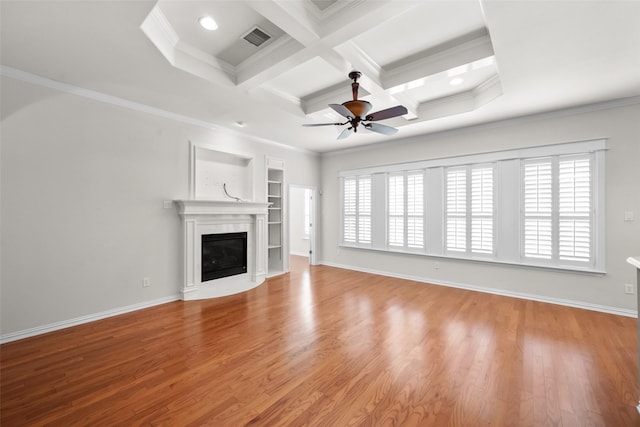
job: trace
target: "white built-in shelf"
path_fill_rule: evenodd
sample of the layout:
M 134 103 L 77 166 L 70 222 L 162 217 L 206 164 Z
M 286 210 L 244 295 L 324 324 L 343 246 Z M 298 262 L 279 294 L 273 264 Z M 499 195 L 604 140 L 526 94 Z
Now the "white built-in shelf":
M 284 165 L 284 161 L 278 159 L 266 157 L 266 188 L 268 208 L 267 228 L 268 256 L 268 277 L 283 273 L 288 270 L 288 259 L 285 230 L 286 216 L 286 199 Z

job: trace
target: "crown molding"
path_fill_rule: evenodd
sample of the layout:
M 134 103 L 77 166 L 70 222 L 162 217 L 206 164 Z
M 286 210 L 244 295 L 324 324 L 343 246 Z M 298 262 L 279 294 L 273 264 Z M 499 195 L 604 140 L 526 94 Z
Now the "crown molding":
M 546 112 L 524 115 L 512 118 L 502 119 L 450 129 L 433 132 L 427 132 L 417 135 L 395 140 L 376 143 L 357 147 L 328 151 L 320 153 L 320 157 L 330 157 L 366 151 L 377 148 L 411 142 L 420 137 L 431 138 L 476 132 L 480 130 L 500 128 L 522 124 L 545 119 L 557 118 L 630 106 L 640 104 L 640 96 L 634 96 L 632 97 L 622 98 L 560 109 Z
M 298 147 L 288 145 L 265 138 L 259 137 L 238 132 L 233 129 L 195 118 L 154 107 L 144 104 L 66 83 L 57 81 L 43 77 L 14 68 L 0 65 L 0 76 L 5 77 L 54 90 L 78 96 L 127 109 L 144 113 L 170 120 L 211 130 L 215 130 L 236 135 L 254 142 L 279 148 L 317 156 L 318 152 Z

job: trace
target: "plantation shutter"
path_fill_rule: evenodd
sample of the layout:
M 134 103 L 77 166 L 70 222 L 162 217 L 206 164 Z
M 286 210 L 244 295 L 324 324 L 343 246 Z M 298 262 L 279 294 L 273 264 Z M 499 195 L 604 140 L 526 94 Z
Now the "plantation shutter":
M 558 247 L 558 255 L 560 260 L 583 262 L 591 262 L 591 170 L 589 156 L 563 156 L 559 159 L 558 174 L 558 205 L 559 217 L 558 232 L 559 236 Z
M 494 185 L 493 174 L 493 167 L 477 167 L 472 169 L 471 174 L 471 248 L 472 252 L 481 253 L 493 253 L 493 189 Z
M 388 179 L 388 244 L 391 246 L 404 246 L 404 175 L 390 175 Z
M 420 171 L 418 172 L 410 172 L 407 176 L 407 246 L 410 248 L 424 248 L 424 172 Z
M 551 259 L 552 253 L 552 158 L 542 159 L 528 160 L 524 162 L 524 177 L 523 181 L 524 203 L 524 257 Z
M 367 176 L 368 177 L 359 177 L 358 182 L 358 211 L 357 215 L 358 219 L 358 243 L 371 243 L 371 177 Z
M 344 178 L 343 195 L 343 241 L 348 242 L 355 243 L 356 239 L 356 179 L 354 178 Z
M 446 177 L 446 249 L 450 251 L 466 251 L 466 202 L 467 198 L 466 175 L 466 169 L 448 169 Z

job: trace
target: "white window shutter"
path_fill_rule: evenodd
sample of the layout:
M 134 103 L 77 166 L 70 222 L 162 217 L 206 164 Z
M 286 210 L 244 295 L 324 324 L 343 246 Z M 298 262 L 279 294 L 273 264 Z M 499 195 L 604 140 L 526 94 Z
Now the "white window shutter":
M 358 243 L 371 243 L 371 201 L 371 176 L 361 177 L 358 180 Z
M 446 249 L 450 251 L 466 251 L 467 230 L 466 223 L 467 202 L 466 169 L 451 169 L 447 171 L 446 182 L 446 204 L 447 216 L 446 225 Z
M 552 259 L 552 224 L 551 220 L 552 210 L 552 160 L 548 158 L 525 161 L 523 175 L 524 212 L 523 251 L 525 257 L 545 259 Z
M 493 191 L 494 186 L 493 167 L 474 167 L 471 172 L 471 252 L 489 254 L 493 253 L 493 242 L 494 238 L 493 233 L 494 226 L 493 219 L 494 206 Z
M 356 178 L 345 178 L 343 186 L 343 242 L 355 243 L 356 239 Z
M 404 175 L 390 175 L 388 179 L 388 244 L 391 246 L 404 246 Z
M 573 155 L 524 161 L 524 201 L 523 205 L 524 215 L 524 236 L 523 252 L 525 257 L 549 260 L 554 263 L 583 265 L 592 261 L 592 187 L 591 160 L 590 155 Z
M 419 249 L 424 247 L 424 171 L 408 173 L 407 178 L 407 247 L 412 248 Z
M 558 242 L 559 260 L 581 262 L 591 262 L 591 182 L 590 161 L 589 157 L 566 157 L 560 157 L 558 164 L 558 203 L 559 209 Z

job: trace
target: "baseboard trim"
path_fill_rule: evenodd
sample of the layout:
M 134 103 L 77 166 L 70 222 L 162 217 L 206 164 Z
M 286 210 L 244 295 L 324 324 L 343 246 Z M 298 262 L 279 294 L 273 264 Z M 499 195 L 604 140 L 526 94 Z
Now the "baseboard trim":
M 572 300 L 542 296 L 538 295 L 518 292 L 507 291 L 499 289 L 477 286 L 454 282 L 431 279 L 424 277 L 413 276 L 372 269 L 364 268 L 324 261 L 319 263 L 328 266 L 339 268 L 401 279 L 410 280 L 419 282 L 486 293 L 541 302 L 583 309 L 634 318 L 638 318 L 638 312 L 634 310 L 608 306 Z
M 127 306 L 62 321 L 36 327 L 20 331 L 0 335 L 0 344 L 6 343 L 50 332 L 99 320 L 110 317 L 171 302 L 181 300 L 180 296 L 178 294 Z
M 309 257 L 309 253 L 301 252 L 296 252 L 290 251 L 290 255 L 292 255 L 304 257 L 308 258 Z

